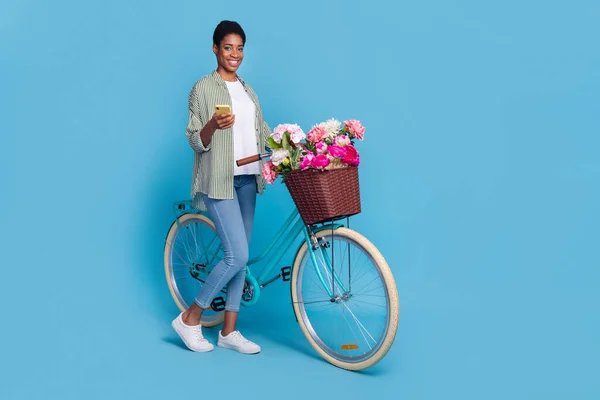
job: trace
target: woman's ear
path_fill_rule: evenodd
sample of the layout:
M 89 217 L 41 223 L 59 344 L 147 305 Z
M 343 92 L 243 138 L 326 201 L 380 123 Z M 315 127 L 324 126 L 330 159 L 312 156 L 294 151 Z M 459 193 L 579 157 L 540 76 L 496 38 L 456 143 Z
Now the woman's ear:
M 218 53 L 218 48 L 216 44 L 213 44 L 213 52 L 216 56 Z

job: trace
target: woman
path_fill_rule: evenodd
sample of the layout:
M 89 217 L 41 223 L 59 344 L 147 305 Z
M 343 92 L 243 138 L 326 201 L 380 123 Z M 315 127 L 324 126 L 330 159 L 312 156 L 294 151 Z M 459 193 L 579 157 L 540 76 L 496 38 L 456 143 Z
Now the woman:
M 223 246 L 224 258 L 215 266 L 190 307 L 172 322 L 172 326 L 189 349 L 200 352 L 212 351 L 214 346 L 203 337 L 200 322 L 203 311 L 211 306 L 212 299 L 227 285 L 227 294 L 224 323 L 218 337 L 218 346 L 233 349 L 245 354 L 254 354 L 260 352 L 260 347 L 247 339 L 235 328 L 245 279 L 248 250 L 257 194 L 262 194 L 266 185 L 260 173 L 263 162 L 254 163 L 241 167 L 235 166 L 235 160 L 265 151 L 270 130 L 263 118 L 257 96 L 249 85 L 236 74 L 244 56 L 245 34 L 238 22 L 222 21 L 216 28 L 213 35 L 213 50 L 217 60 L 218 68 L 195 83 L 189 97 L 189 117 L 186 133 L 190 145 L 194 151 L 192 198 L 197 209 L 208 210 Z M 214 112 L 216 105 L 231 105 L 232 114 L 218 115 Z

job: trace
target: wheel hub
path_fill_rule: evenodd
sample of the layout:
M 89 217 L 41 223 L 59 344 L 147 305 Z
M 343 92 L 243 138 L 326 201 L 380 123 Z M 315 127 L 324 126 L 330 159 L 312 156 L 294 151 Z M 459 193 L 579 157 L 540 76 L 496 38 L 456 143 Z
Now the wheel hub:
M 352 296 L 352 295 L 348 293 L 344 293 L 336 296 L 330 299 L 331 302 L 338 303 L 339 305 L 339 303 L 348 301 Z

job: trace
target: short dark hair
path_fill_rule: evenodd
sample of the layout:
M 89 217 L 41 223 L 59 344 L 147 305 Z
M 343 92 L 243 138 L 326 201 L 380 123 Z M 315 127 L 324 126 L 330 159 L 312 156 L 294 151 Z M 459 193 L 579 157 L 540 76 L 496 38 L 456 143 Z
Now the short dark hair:
M 230 34 L 235 34 L 239 35 L 242 39 L 244 45 L 246 41 L 246 37 L 245 33 L 240 24 L 234 21 L 224 20 L 219 23 L 215 29 L 213 35 L 213 43 L 218 46 L 219 46 L 224 37 Z

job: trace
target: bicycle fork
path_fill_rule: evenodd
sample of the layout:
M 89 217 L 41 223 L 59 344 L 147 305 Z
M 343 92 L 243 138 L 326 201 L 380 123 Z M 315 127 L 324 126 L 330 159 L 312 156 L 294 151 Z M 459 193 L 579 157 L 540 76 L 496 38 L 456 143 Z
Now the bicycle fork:
M 335 270 L 335 266 L 326 250 L 329 246 L 328 243 L 319 243 L 320 241 L 310 227 L 304 231 L 305 238 L 310 256 L 316 273 L 319 280 L 333 303 L 337 300 L 336 291 L 336 283 L 340 293 L 344 295 L 350 294 L 345 287 Z M 328 277 L 323 276 L 322 269 L 327 276 Z

